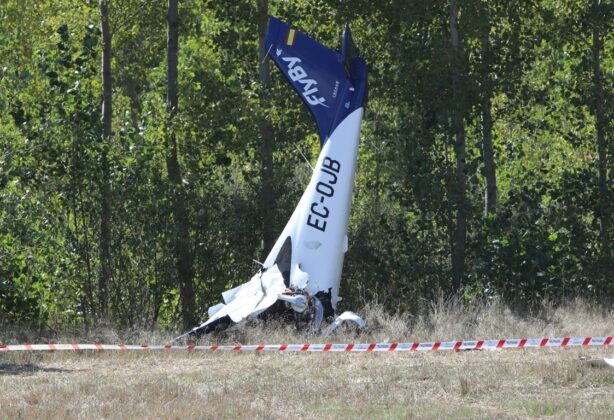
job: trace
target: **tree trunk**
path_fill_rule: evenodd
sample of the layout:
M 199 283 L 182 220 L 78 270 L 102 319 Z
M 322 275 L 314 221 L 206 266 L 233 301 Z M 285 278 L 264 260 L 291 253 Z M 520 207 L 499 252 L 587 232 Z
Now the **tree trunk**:
M 180 298 L 182 320 L 184 329 L 192 328 L 196 323 L 193 284 L 192 250 L 190 245 L 188 212 L 186 208 L 180 164 L 178 158 L 177 142 L 173 122 L 178 110 L 178 42 L 179 19 L 178 12 L 178 0 L 169 0 L 167 15 L 168 28 L 167 47 L 167 106 L 168 118 L 165 131 L 167 151 L 167 170 L 170 183 L 172 209 L 174 226 L 174 241 L 175 261 Z
M 496 214 L 498 192 L 496 174 L 496 164 L 494 158 L 493 144 L 492 127 L 493 126 L 491 104 L 491 92 L 484 92 L 484 96 L 482 100 L 482 150 L 485 174 L 486 185 L 485 196 L 485 216 Z
M 491 58 L 490 39 L 490 18 L 488 14 L 488 10 L 485 10 L 486 14 L 483 25 L 481 40 L 482 76 L 481 91 L 482 137 L 482 154 L 484 166 L 486 186 L 485 195 L 485 215 L 496 214 L 497 198 L 496 164 L 494 160 L 492 127 L 493 128 L 491 99 L 493 91 L 492 81 L 490 75 L 490 62 Z M 485 4 L 482 6 L 486 9 L 489 5 Z
M 465 134 L 463 108 L 461 98 L 461 50 L 457 25 L 458 9 L 457 0 L 450 0 L 450 24 L 451 42 L 453 51 L 452 80 L 454 114 L 453 119 L 455 138 L 454 146 L 456 157 L 456 171 L 455 176 L 456 186 L 456 221 L 452 249 L 452 285 L 455 292 L 459 291 L 462 286 L 465 264 L 466 232 L 466 202 L 465 143 Z
M 110 249 L 111 236 L 110 231 L 111 197 L 110 174 L 108 156 L 112 133 L 112 73 L 111 69 L 112 37 L 109 20 L 109 0 L 99 0 L 99 9 L 101 20 L 102 46 L 102 94 L 103 98 L 102 111 L 102 122 L 103 126 L 101 148 L 101 211 L 99 244 L 100 266 L 100 273 L 98 285 L 100 312 L 102 319 L 108 318 L 108 286 L 112 278 L 112 259 Z
M 275 240 L 273 227 L 274 217 L 274 194 L 272 185 L 273 171 L 272 144 L 274 135 L 269 110 L 270 72 L 265 45 L 268 17 L 268 0 L 258 0 L 259 61 L 259 77 L 261 85 L 260 99 L 261 107 L 264 113 L 260 123 L 261 145 L 261 183 L 263 226 L 262 254 L 261 258 L 264 260 L 274 245 Z
M 602 42 L 600 33 L 602 17 L 600 13 L 600 0 L 593 0 L 592 7 L 592 53 L 593 75 L 593 105 L 596 129 L 598 156 L 599 207 L 600 229 L 600 238 L 603 250 L 603 254 L 606 258 L 610 258 L 610 246 L 608 236 L 609 226 L 607 164 L 607 156 L 606 133 L 607 119 L 604 104 L 603 75 L 601 65 Z

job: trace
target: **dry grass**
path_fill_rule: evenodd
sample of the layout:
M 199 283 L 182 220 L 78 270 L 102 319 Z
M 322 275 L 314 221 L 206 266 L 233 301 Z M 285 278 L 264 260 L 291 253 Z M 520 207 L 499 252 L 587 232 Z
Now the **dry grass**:
M 379 304 L 368 304 L 358 312 L 367 322 L 368 330 L 363 332 L 340 329 L 324 340 L 332 342 L 394 342 L 518 338 L 577 336 L 602 336 L 614 334 L 614 309 L 607 310 L 600 306 L 593 305 L 581 300 L 572 301 L 565 305 L 557 307 L 546 304 L 533 316 L 515 314 L 506 306 L 497 300 L 470 307 L 455 299 L 447 300 L 442 298 L 429 305 L 424 315 L 398 314 L 388 314 Z M 263 323 L 254 323 L 250 327 L 228 332 L 216 337 L 206 337 L 201 340 L 203 344 L 224 342 L 233 343 L 272 343 L 299 342 L 316 339 L 322 342 L 322 338 L 297 332 L 292 325 L 276 325 L 272 327 Z
M 518 350 L 495 352 L 356 354 L 205 353 L 201 352 L 43 353 L 0 354 L 0 418 L 255 418 L 439 418 L 455 416 L 466 418 L 487 417 L 517 418 L 538 417 L 571 418 L 614 418 L 614 369 L 594 368 L 581 361 L 579 357 L 613 357 L 614 349 L 610 348 Z M 450 302 L 440 302 L 432 306 L 430 313 L 422 317 L 388 316 L 376 305 L 363 310 L 371 326 L 371 330 L 356 337 L 351 331 L 343 331 L 325 341 L 394 341 L 580 335 L 611 335 L 614 330 L 614 314 L 577 302 L 560 309 L 548 308 L 537 318 L 517 318 L 497 302 L 475 311 Z M 290 328 L 258 326 L 216 338 L 218 342 L 260 343 L 322 341 L 300 335 Z M 169 338 L 161 336 L 133 336 L 131 342 Z M 108 331 L 97 334 L 126 338 Z

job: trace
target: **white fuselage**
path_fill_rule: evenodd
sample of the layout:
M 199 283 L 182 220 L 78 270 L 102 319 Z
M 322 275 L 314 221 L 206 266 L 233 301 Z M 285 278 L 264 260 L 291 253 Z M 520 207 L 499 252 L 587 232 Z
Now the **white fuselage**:
M 264 263 L 265 269 L 272 267 L 287 237 L 291 237 L 292 245 L 290 280 L 290 287 L 302 289 L 313 295 L 321 291 L 326 293 L 331 292 L 331 303 L 334 309 L 339 299 L 339 287 L 344 255 L 347 250 L 347 231 L 357 159 L 360 129 L 363 112 L 363 108 L 358 108 L 344 119 L 336 128 L 322 148 L 311 179 L 299 203 L 276 243 Z
M 307 302 L 301 293 L 306 292 L 311 296 L 316 296 L 319 292 L 330 293 L 330 304 L 333 310 L 340 299 L 338 295 L 344 255 L 347 250 L 347 230 L 357 158 L 360 127 L 364 108 L 358 108 L 344 119 L 333 132 L 321 151 L 311 179 L 298 205 L 263 265 L 263 269 L 248 282 L 222 293 L 224 302 L 209 308 L 209 320 L 193 330 L 198 330 L 226 317 L 236 323 L 262 313 L 280 299 L 292 303 L 293 310 L 301 312 L 306 309 Z M 278 257 L 283 254 L 284 245 L 289 237 L 291 242 L 291 252 L 289 276 L 289 287 L 300 295 L 288 296 L 284 278 L 288 261 L 278 264 Z

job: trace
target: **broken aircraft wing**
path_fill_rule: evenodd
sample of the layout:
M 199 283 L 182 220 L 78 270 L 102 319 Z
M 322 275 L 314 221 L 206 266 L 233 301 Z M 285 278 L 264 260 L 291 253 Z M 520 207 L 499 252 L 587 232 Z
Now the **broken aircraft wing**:
M 260 315 L 266 311 L 292 310 L 296 321 L 318 326 L 322 318 L 334 315 L 336 306 L 340 299 L 338 295 L 344 254 L 347 250 L 347 230 L 357 158 L 360 130 L 367 90 L 367 70 L 365 62 L 359 55 L 347 27 L 342 36 L 341 52 L 334 51 L 322 45 L 296 29 L 271 16 L 268 25 L 266 48 L 269 55 L 308 108 L 315 120 L 320 138 L 321 150 L 311 179 L 294 212 L 264 263 L 262 268 L 249 282 L 223 293 L 224 303 L 210 307 L 208 321 L 186 334 L 208 333 L 218 326 L 227 325 Z

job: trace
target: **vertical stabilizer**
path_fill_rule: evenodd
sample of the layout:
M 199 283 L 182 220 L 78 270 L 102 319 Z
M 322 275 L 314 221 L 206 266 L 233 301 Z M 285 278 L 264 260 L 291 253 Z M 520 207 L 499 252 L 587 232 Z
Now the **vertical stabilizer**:
M 322 146 L 326 142 L 333 131 L 348 115 L 363 105 L 366 94 L 366 65 L 363 59 L 358 56 L 358 51 L 353 42 L 348 26 L 342 36 L 341 52 L 334 51 L 324 46 L 298 30 L 275 18 L 270 17 L 265 45 L 269 55 L 312 114 L 316 123 Z

